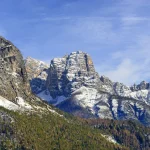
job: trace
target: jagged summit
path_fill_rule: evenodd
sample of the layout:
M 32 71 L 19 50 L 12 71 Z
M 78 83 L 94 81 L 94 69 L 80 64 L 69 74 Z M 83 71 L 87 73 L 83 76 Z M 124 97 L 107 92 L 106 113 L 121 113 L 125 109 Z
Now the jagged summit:
M 30 80 L 37 77 L 41 74 L 42 70 L 43 72 L 44 70 L 49 68 L 49 65 L 42 61 L 35 59 L 31 57 L 27 57 L 25 60 L 25 64 L 27 72 L 28 72 L 28 76 L 29 80 Z
M 6 40 L 4 37 L 0 36 L 0 45 L 1 43 L 0 47 L 3 46 L 10 44 L 13 45 L 10 41 Z
M 44 62 L 40 60 L 38 60 L 29 56 L 24 60 L 26 61 L 30 62 L 29 61 L 33 62 L 38 63 L 41 65 L 43 65 L 49 67 L 49 65 Z
M 83 50 L 76 50 L 78 51 L 74 51 L 69 54 L 69 55 L 76 54 L 85 54 L 89 55 L 87 53 L 82 51 Z
M 88 54 L 81 51 L 76 51 L 78 52 L 72 52 L 72 53 L 61 58 L 55 58 L 51 61 L 48 78 L 47 83 L 47 87 L 53 98 L 54 98 L 59 95 L 61 96 L 62 95 L 69 96 L 73 92 L 79 88 L 83 86 L 91 87 L 96 88 L 96 86 L 100 83 L 99 76 L 97 72 L 95 72 L 95 70 L 92 59 L 91 58 Z
M 149 90 L 150 88 L 150 83 L 146 82 L 147 81 L 142 81 L 141 83 L 136 85 L 135 83 L 134 85 L 129 88 L 133 91 L 145 90 Z
M 20 52 L 18 48 L 10 41 L 1 36 L 0 37 L 0 50 L 6 50 L 7 47 L 12 47 L 13 46 L 16 50 Z

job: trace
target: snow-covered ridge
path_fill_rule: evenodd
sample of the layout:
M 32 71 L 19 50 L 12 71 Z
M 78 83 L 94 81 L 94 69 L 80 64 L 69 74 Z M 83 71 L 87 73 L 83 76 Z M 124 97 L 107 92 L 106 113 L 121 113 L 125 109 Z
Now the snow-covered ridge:
M 38 77 L 44 70 L 49 68 L 49 65 L 42 61 L 34 59 L 35 58 L 28 57 L 25 59 L 25 63 L 26 69 L 28 73 L 30 79 L 33 78 Z M 46 77 L 45 78 L 46 80 Z
M 15 103 L 12 102 L 1 96 L 0 97 L 0 107 L 2 107 L 9 110 L 23 112 L 38 112 L 43 113 L 47 112 L 47 111 L 52 113 L 53 114 L 58 116 L 63 117 L 63 115 L 61 115 L 54 110 L 48 105 L 44 107 L 43 107 L 36 105 L 32 105 L 32 106 L 28 103 L 21 97 L 16 97 L 15 102 Z
M 9 110 L 23 112 L 37 112 L 37 110 L 39 114 L 39 112 L 41 113 L 50 112 L 55 115 L 62 117 L 64 116 L 62 115 L 61 115 L 54 110 L 52 109 L 51 108 L 48 104 L 47 107 L 43 107 L 35 105 L 32 105 L 32 106 L 28 103 L 21 97 L 16 97 L 15 102 L 15 103 L 11 101 L 10 101 L 5 98 L 1 96 L 0 97 L 0 107 L 2 107 Z
M 25 60 L 25 61 L 32 62 L 33 62 L 39 65 L 39 67 L 43 67 L 43 66 L 48 68 L 49 66 L 49 65 L 42 61 L 29 57 L 28 56 Z

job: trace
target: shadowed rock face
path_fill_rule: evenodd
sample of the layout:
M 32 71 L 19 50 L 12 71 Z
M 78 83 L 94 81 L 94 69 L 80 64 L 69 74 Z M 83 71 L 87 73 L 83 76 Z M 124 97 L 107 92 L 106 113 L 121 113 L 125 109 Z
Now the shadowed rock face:
M 11 42 L 7 40 L 2 37 L 0 37 L 0 95 L 10 100 L 14 100 L 16 97 L 20 96 L 24 97 L 29 94 L 30 94 L 30 87 L 28 82 L 27 73 L 24 64 L 23 58 L 20 52 Z
M 141 83 L 137 85 L 135 83 L 131 88 L 131 90 L 134 91 L 145 90 L 149 90 L 150 88 L 150 83 L 144 82 L 146 81 L 142 81 Z
M 56 98 L 56 96 L 59 96 L 63 95 L 67 97 L 71 95 L 71 93 L 83 86 L 89 87 L 96 88 L 100 85 L 100 82 L 98 73 L 95 72 L 94 66 L 92 60 L 88 54 L 80 51 L 76 51 L 78 52 L 74 52 L 62 58 L 56 58 L 51 61 L 51 63 L 48 78 L 47 83 L 47 87 L 50 93 L 53 98 Z
M 45 63 L 41 61 L 34 59 L 30 57 L 29 56 L 26 60 L 25 58 L 25 65 L 28 75 L 28 76 L 30 83 L 31 89 L 33 93 L 37 94 L 42 91 L 46 89 L 46 80 L 48 75 L 48 71 L 49 65 L 48 65 Z

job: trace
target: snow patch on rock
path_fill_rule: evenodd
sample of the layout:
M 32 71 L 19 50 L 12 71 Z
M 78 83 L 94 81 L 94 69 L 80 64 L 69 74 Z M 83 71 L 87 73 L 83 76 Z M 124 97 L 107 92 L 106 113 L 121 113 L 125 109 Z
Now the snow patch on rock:
M 25 101 L 22 97 L 16 97 L 16 101 L 19 106 L 22 107 L 26 109 L 32 109 L 32 106 L 30 105 L 26 102 Z
M 74 98 L 79 105 L 85 108 L 88 107 L 89 107 L 89 108 L 94 106 L 97 102 L 96 103 L 96 99 L 100 98 L 100 95 L 99 95 L 97 90 L 93 88 L 88 88 L 84 86 L 72 93 L 73 96 L 74 94 Z
M 15 111 L 19 110 L 22 111 L 27 110 L 31 110 L 32 108 L 32 106 L 28 104 L 28 103 L 23 100 L 23 98 L 19 97 L 16 98 L 16 104 L 8 100 L 3 97 L 0 96 L 0 106 L 5 108 L 9 110 L 14 110 Z
M 59 104 L 67 99 L 65 96 L 58 96 L 54 99 L 52 98 L 49 92 L 50 91 L 45 90 L 47 91 L 43 91 L 40 93 L 36 95 L 41 98 L 43 100 L 48 102 L 49 103 L 53 104 L 55 106 Z
M 13 111 L 19 110 L 19 106 L 8 100 L 0 96 L 0 106 L 5 108 L 9 110 L 15 110 Z
M 118 144 L 116 140 L 115 141 L 114 137 L 108 135 L 104 135 L 102 134 L 103 137 L 108 141 L 115 144 Z

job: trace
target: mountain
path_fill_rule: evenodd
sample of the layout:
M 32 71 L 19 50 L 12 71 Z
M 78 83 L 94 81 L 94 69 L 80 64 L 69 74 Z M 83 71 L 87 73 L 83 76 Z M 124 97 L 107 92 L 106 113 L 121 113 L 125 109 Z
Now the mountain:
M 30 87 L 27 81 L 27 73 L 25 69 L 23 58 L 21 54 L 17 48 L 9 41 L 5 39 L 2 37 L 0 37 L 0 88 L 0 95 L 11 100 L 15 100 L 16 97 L 25 97 L 30 94 Z
M 51 150 L 58 149 L 63 149 L 67 150 L 74 149 L 96 150 L 100 149 L 105 150 L 105 149 L 116 150 L 125 150 L 129 149 L 121 145 L 115 143 L 115 140 L 112 140 L 111 137 L 107 138 L 99 131 L 92 128 L 87 125 L 83 124 L 75 118 L 63 112 L 44 102 L 33 94 L 30 88 L 32 77 L 41 78 L 44 80 L 46 79 L 46 73 L 42 74 L 44 70 L 45 66 L 42 66 L 41 62 L 38 64 L 41 64 L 40 68 L 38 71 L 39 66 L 34 68 L 32 65 L 27 68 L 27 66 L 25 67 L 26 62 L 24 62 L 23 58 L 20 52 L 11 42 L 7 40 L 0 36 L 0 150 L 19 150 L 34 149 L 38 150 L 47 149 Z M 28 73 L 30 69 L 29 79 L 26 70 L 27 69 Z M 31 72 L 33 68 L 35 71 Z M 28 83 L 30 78 L 30 84 Z
M 51 106 L 47 106 L 49 105 L 43 103 L 39 98 L 32 94 L 26 69 L 22 55 L 18 48 L 14 46 L 11 42 L 2 37 L 0 37 L 0 107 L 4 107 L 5 109 L 24 112 L 24 111 L 33 112 L 38 112 L 43 110 L 48 111 L 46 110 L 51 109 Z M 46 108 L 44 108 L 40 107 L 42 106 Z
M 89 55 L 80 51 L 72 53 L 71 54 L 62 58 L 54 58 L 51 62 L 48 78 L 47 83 L 47 87 L 52 97 L 55 98 L 58 96 L 63 96 L 67 97 L 71 96 L 71 92 L 72 93 L 79 89 L 79 88 L 84 86 L 93 88 L 97 89 L 100 85 L 100 81 L 99 78 L 98 73 L 95 72 L 94 66 L 92 60 Z
M 81 117 L 86 118 L 99 118 L 104 119 L 106 118 L 120 120 L 129 120 L 129 119 L 138 121 L 146 125 L 150 126 L 150 100 L 149 83 L 141 82 L 141 84 L 130 87 L 124 85 L 124 84 L 117 82 L 113 82 L 108 78 L 104 76 L 100 76 L 95 70 L 92 59 L 88 54 L 81 51 L 77 51 L 65 56 L 61 58 L 54 58 L 51 62 L 50 67 L 48 70 L 48 77 L 47 77 L 45 90 L 40 92 L 35 92 L 38 96 L 52 104 L 62 110 Z
M 46 80 L 48 75 L 48 71 L 49 65 L 48 65 L 45 63 L 41 61 L 39 61 L 30 57 L 27 57 L 25 60 L 25 66 L 28 73 L 28 78 L 30 81 L 30 85 L 33 93 L 37 94 L 41 92 L 46 89 Z

